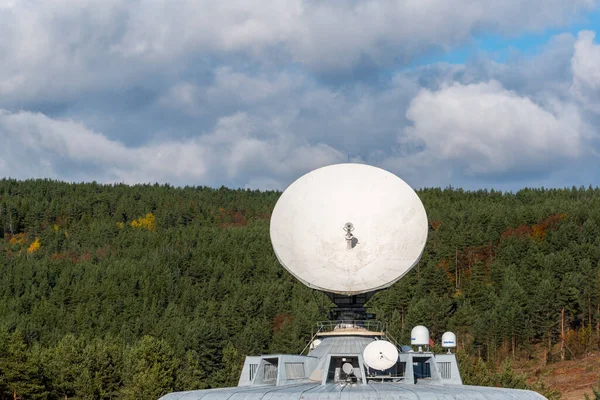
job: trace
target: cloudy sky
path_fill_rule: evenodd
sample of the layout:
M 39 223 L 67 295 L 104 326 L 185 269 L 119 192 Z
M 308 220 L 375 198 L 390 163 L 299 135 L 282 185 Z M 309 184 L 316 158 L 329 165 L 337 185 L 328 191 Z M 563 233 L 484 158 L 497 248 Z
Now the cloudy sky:
M 26 178 L 45 177 L 69 181 L 138 182 L 281 189 L 313 168 L 349 160 L 379 166 L 398 174 L 414 187 L 446 186 L 516 190 L 525 187 L 600 186 L 600 41 L 594 37 L 600 30 L 600 0 L 163 0 L 0 0 L 0 177 Z

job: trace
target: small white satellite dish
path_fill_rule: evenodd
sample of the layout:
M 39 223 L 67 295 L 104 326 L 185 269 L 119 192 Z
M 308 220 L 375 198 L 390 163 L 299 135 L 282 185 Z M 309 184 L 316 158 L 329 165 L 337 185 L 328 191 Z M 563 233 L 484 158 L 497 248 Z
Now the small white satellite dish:
M 342 365 L 342 369 L 345 374 L 350 375 L 354 373 L 354 368 L 352 364 L 350 363 L 345 363 Z
M 370 368 L 381 371 L 391 368 L 398 360 L 399 353 L 395 345 L 390 342 L 382 340 L 376 340 L 366 346 L 363 352 L 363 357 L 364 361 Z
M 428 227 L 426 212 L 418 196 L 410 186 L 393 174 L 382 169 L 366 165 L 349 163 L 329 166 L 315 170 L 299 178 L 284 191 L 273 210 L 270 226 L 270 234 L 275 253 L 280 263 L 293 275 L 307 286 L 322 291 L 344 295 L 352 295 L 369 292 L 389 287 L 417 264 L 422 254 L 427 239 Z
M 321 343 L 322 342 L 321 339 L 316 339 L 312 341 L 310 345 L 310 350 L 313 350 L 317 348 Z

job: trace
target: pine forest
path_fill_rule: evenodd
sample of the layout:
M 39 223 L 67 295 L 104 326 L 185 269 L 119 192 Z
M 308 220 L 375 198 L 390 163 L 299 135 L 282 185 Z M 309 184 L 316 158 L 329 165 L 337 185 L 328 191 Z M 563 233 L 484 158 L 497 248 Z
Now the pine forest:
M 167 392 L 236 385 L 245 355 L 302 352 L 318 322 L 326 319 L 330 304 L 325 296 L 296 281 L 277 261 L 269 241 L 269 217 L 281 192 L 152 185 L 103 185 L 95 183 L 72 184 L 48 180 L 19 181 L 0 179 L 0 399 L 157 399 Z M 600 347 L 600 188 L 575 188 L 567 189 L 526 189 L 510 194 L 491 190 L 469 191 L 451 188 L 418 190 L 430 220 L 428 242 L 420 264 L 396 284 L 372 297 L 368 307 L 399 342 L 408 343 L 410 331 L 416 324 L 426 325 L 436 343 L 447 329 L 457 333 L 459 361 L 465 383 L 533 388 L 554 399 L 561 394 L 515 372 L 510 361 L 538 357 L 546 363 L 582 358 Z

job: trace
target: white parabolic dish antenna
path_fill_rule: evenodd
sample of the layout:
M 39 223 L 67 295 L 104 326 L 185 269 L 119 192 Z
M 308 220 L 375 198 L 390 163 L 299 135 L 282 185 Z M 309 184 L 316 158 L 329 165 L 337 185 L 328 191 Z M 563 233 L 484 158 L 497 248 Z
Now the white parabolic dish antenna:
M 381 371 L 391 368 L 398 360 L 398 351 L 395 345 L 390 342 L 382 340 L 376 340 L 366 346 L 363 352 L 363 357 L 364 361 L 370 368 Z
M 286 189 L 275 206 L 270 222 L 270 234 L 275 253 L 281 264 L 292 274 L 307 286 L 323 291 L 346 295 L 365 293 L 389 287 L 418 263 L 424 249 L 427 238 L 428 226 L 426 212 L 418 196 L 410 186 L 393 174 L 382 169 L 366 165 L 349 163 L 329 166 L 315 170 L 299 178 Z

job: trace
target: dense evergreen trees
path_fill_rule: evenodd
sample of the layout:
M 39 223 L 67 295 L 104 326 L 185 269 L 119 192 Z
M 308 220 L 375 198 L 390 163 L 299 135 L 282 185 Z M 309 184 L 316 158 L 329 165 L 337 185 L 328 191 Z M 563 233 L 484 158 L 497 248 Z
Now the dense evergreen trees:
M 309 340 L 315 321 L 325 319 L 327 300 L 296 281 L 278 263 L 269 243 L 269 215 L 280 193 L 198 187 L 174 188 L 167 185 L 128 185 L 70 184 L 45 180 L 27 181 L 1 180 L 0 185 L 0 399 L 25 398 L 137 399 L 152 398 L 173 390 L 235 385 L 244 355 L 271 352 L 299 352 Z M 372 311 L 389 324 L 391 334 L 405 343 L 414 324 L 427 324 L 435 341 L 448 329 L 456 330 L 462 353 L 482 358 L 471 366 L 464 360 L 466 381 L 496 384 L 512 374 L 507 366 L 488 380 L 483 371 L 507 356 L 530 355 L 534 348 L 544 348 L 546 360 L 579 357 L 600 345 L 600 189 L 573 188 L 566 190 L 525 189 L 514 194 L 491 191 L 468 192 L 452 189 L 427 189 L 419 192 L 430 219 L 430 232 L 426 251 L 419 266 L 388 290 L 378 294 L 369 302 Z

